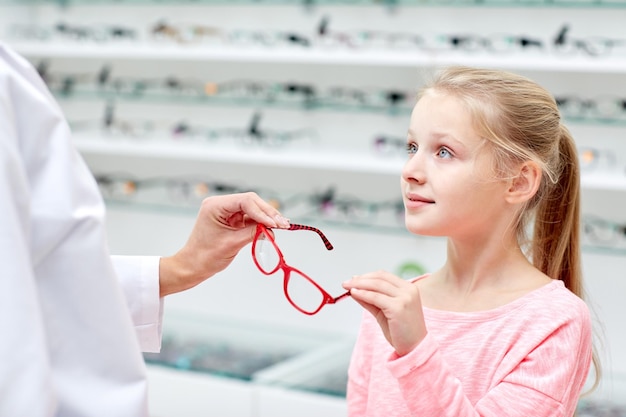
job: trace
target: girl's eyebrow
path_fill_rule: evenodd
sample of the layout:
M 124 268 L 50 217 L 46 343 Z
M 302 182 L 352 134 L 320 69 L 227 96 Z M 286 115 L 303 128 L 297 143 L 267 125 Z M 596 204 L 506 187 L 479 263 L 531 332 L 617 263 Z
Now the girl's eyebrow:
M 449 140 L 455 143 L 460 146 L 466 146 L 466 144 L 465 144 L 454 136 L 449 133 L 445 132 L 435 132 L 430 135 L 430 136 L 437 140 L 441 140 L 444 139 Z M 407 138 L 410 140 L 415 140 L 416 135 L 414 133 L 411 129 L 408 129 Z

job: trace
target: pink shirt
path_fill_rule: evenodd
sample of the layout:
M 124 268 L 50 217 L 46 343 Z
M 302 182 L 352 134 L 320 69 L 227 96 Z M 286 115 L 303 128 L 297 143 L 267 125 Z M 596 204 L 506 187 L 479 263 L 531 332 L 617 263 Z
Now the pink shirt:
M 413 351 L 399 358 L 383 335 L 376 321 L 369 313 L 365 313 L 350 365 L 347 397 L 350 416 L 400 417 L 405 416 L 434 417 L 465 417 L 469 416 L 500 417 L 571 417 L 574 413 L 580 392 L 586 380 L 590 368 L 592 351 L 592 331 L 589 311 L 585 303 L 566 288 L 562 281 L 556 280 L 506 305 L 491 310 L 465 313 L 443 311 L 423 308 L 428 332 L 426 337 Z

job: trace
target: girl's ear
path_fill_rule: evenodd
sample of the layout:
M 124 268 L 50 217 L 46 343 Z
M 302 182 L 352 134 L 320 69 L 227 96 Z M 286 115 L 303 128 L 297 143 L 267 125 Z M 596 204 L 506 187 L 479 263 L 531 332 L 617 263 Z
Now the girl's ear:
M 512 178 L 506 193 L 506 201 L 512 204 L 524 203 L 530 200 L 536 193 L 540 185 L 542 177 L 542 171 L 538 164 L 532 161 L 527 161 L 520 165 L 517 175 Z

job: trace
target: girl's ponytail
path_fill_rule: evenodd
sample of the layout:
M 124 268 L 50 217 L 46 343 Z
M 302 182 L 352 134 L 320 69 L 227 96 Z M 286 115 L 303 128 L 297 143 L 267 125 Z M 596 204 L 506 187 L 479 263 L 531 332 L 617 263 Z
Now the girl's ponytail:
M 582 276 L 580 234 L 580 171 L 578 155 L 575 143 L 567 128 L 561 124 L 559 145 L 560 169 L 558 181 L 553 184 L 547 184 L 545 193 L 538 202 L 535 215 L 534 234 L 533 245 L 531 249 L 533 264 L 551 278 L 562 280 L 568 289 L 582 298 Z

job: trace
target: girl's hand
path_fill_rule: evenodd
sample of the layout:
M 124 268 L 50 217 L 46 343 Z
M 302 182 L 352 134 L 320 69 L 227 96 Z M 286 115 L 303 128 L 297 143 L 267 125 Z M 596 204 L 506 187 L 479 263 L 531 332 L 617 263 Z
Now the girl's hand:
M 351 292 L 351 296 L 355 300 L 375 317 L 388 341 L 392 345 L 399 356 L 403 356 L 415 348 L 425 336 L 427 331 L 423 316 L 422 308 L 419 290 L 416 284 L 402 279 L 386 271 L 378 271 L 352 277 L 352 279 L 343 283 L 343 287 Z

